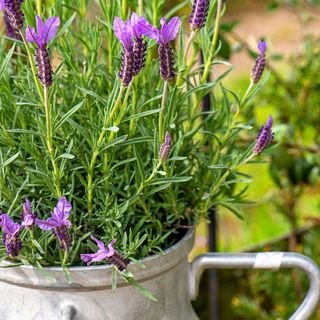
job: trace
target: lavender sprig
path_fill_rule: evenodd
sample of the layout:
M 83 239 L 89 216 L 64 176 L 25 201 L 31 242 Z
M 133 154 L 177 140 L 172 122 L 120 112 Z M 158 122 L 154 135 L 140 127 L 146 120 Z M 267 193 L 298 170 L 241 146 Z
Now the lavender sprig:
M 165 139 L 163 143 L 160 148 L 159 155 L 159 161 L 162 162 L 162 163 L 166 161 L 170 152 L 171 146 L 171 137 L 168 131 L 165 134 Z
M 60 24 L 60 20 L 59 17 L 51 17 L 44 23 L 40 17 L 36 15 L 37 29 L 37 33 L 33 27 L 28 26 L 26 30 L 26 37 L 27 41 L 35 43 L 37 46 L 35 54 L 37 64 L 38 72 L 38 77 L 41 83 L 45 87 L 49 87 L 52 83 L 52 70 L 51 61 L 47 47 L 48 42 L 55 36 Z
M 108 244 L 107 249 L 105 246 L 103 242 L 99 240 L 92 236 L 91 237 L 92 241 L 93 240 L 97 243 L 98 247 L 99 248 L 97 252 L 92 254 L 80 254 L 80 258 L 88 265 L 92 264 L 94 262 L 99 262 L 105 260 L 109 263 L 116 266 L 120 271 L 122 271 L 127 268 L 127 267 L 130 262 L 130 260 L 126 258 L 121 254 L 114 249 L 113 246 L 116 242 L 116 240 L 113 240 Z
M 22 222 L 22 226 L 28 227 L 29 228 L 33 227 L 35 223 L 36 217 L 35 213 L 32 212 L 31 205 L 31 204 L 27 197 L 23 205 L 23 210 L 21 214 Z
M 260 41 L 258 44 L 258 46 L 259 54 L 257 58 L 251 74 L 251 79 L 254 84 L 258 83 L 261 78 L 263 73 L 265 69 L 266 63 L 266 59 L 265 54 L 267 47 L 267 43 L 264 41 Z
M 188 20 L 189 24 L 190 24 L 190 28 L 193 32 L 199 30 L 205 25 L 210 5 L 210 0 L 194 0 L 192 8 L 192 11 Z
M 5 10 L 4 15 L 4 20 L 7 30 L 7 36 L 13 39 L 21 40 L 21 36 L 20 35 L 17 31 L 17 29 L 13 28 L 9 20 L 9 18 L 7 13 Z
M 22 226 L 20 224 L 16 223 L 6 214 L 2 214 L 1 216 L 0 214 L 0 225 L 3 229 L 4 233 L 3 240 L 3 244 L 5 245 L 7 254 L 12 257 L 17 257 L 22 247 L 22 243 L 19 237 Z
M 0 10 L 5 10 L 5 16 L 11 27 L 15 30 L 20 30 L 23 28 L 24 22 L 24 15 L 22 11 L 22 4 L 23 0 L 0 0 Z
M 173 18 L 167 23 L 164 17 L 160 19 L 161 29 L 158 29 L 150 25 L 140 24 L 141 28 L 146 35 L 151 38 L 156 40 L 159 45 L 158 49 L 160 65 L 160 75 L 164 81 L 168 81 L 174 78 L 176 74 L 174 70 L 174 57 L 173 50 L 170 43 L 172 41 L 176 38 L 180 27 L 181 21 L 177 16 Z
M 256 155 L 260 154 L 266 148 L 270 145 L 273 139 L 274 135 L 273 131 L 272 133 L 272 128 L 273 120 L 271 115 L 270 115 L 265 125 L 266 126 L 262 126 L 256 140 L 256 143 L 253 150 L 253 154 Z
M 113 23 L 114 27 L 114 31 L 116 36 L 123 46 L 121 64 L 120 70 L 118 74 L 119 78 L 123 85 L 127 87 L 135 76 L 141 71 L 145 64 L 145 60 L 147 47 L 145 42 L 142 37 L 145 35 L 144 30 L 140 25 L 149 25 L 149 24 L 144 17 L 140 17 L 134 12 L 133 12 L 130 20 L 123 22 L 120 18 L 116 16 Z
M 65 197 L 61 197 L 58 201 L 57 207 L 55 207 L 51 217 L 45 220 L 36 219 L 36 224 L 43 230 L 52 230 L 58 239 L 60 243 L 61 249 L 68 250 L 71 245 L 71 237 L 68 230 L 71 226 L 71 222 L 68 219 L 72 209 L 72 205 L 67 201 Z

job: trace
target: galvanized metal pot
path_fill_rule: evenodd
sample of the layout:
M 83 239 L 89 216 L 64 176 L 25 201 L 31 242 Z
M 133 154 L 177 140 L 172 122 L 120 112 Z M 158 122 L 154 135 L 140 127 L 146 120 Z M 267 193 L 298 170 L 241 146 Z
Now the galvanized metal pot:
M 163 255 L 154 255 L 142 260 L 146 268 L 142 269 L 134 265 L 130 266 L 130 270 L 141 284 L 156 295 L 158 302 L 150 301 L 129 285 L 119 281 L 117 290 L 111 291 L 111 277 L 112 269 L 106 266 L 72 267 L 70 271 L 73 283 L 67 285 L 61 268 L 47 268 L 48 272 L 57 279 L 54 283 L 43 276 L 35 269 L 31 267 L 0 268 L 0 319 L 13 320 L 101 320 L 198 320 L 190 301 L 197 296 L 197 288 L 200 277 L 204 269 L 209 267 L 220 268 L 262 268 L 297 267 L 307 272 L 311 282 L 311 288 L 303 304 L 291 319 L 300 320 L 307 320 L 317 304 L 320 292 L 320 282 L 319 271 L 316 265 L 309 259 L 299 255 L 286 253 L 254 254 L 212 254 L 202 255 L 189 264 L 187 259 L 194 242 L 194 230 L 190 230 L 180 242 L 165 251 Z

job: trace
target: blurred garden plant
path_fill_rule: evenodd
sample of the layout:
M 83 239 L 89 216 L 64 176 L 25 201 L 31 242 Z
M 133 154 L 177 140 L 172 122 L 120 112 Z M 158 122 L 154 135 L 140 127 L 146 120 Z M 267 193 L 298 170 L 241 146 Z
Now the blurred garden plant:
M 273 63 L 269 60 L 266 67 L 272 71 L 269 83 L 261 95 L 262 100 L 267 101 L 267 105 L 278 106 L 274 111 L 274 116 L 279 124 L 278 128 L 277 137 L 281 142 L 280 146 L 270 151 L 271 159 L 269 169 L 270 175 L 277 188 L 273 194 L 273 198 L 277 211 L 287 219 L 290 229 L 287 241 L 281 244 L 281 248 L 272 248 L 272 250 L 287 250 L 300 252 L 308 255 L 317 261 L 319 256 L 318 247 L 313 245 L 319 241 L 319 232 L 318 227 L 299 236 L 299 226 L 308 222 L 318 225 L 320 221 L 319 216 L 306 217 L 303 221 L 302 216 L 302 210 L 308 214 L 308 203 L 301 207 L 302 197 L 307 193 L 315 199 L 319 198 L 320 166 L 319 156 L 320 150 L 320 103 L 319 94 L 320 84 L 318 76 L 320 69 L 318 57 L 320 50 L 320 39 L 314 35 L 308 34 L 303 37 L 302 47 L 291 55 L 289 61 L 282 70 L 273 68 Z M 234 299 L 234 309 L 239 317 L 245 319 L 268 319 L 281 318 L 286 319 L 299 303 L 306 288 L 306 279 L 296 272 L 278 275 L 259 273 L 249 276 L 249 294 L 239 296 Z M 261 112 L 261 104 L 249 103 L 244 114 L 248 121 L 255 121 L 255 116 Z M 307 1 L 291 1 L 290 5 L 297 6 L 297 14 L 302 15 L 311 10 L 309 6 L 303 6 Z M 251 56 L 252 52 L 243 39 L 237 38 Z M 318 5 L 317 1 L 309 1 L 309 5 Z M 276 1 L 280 5 L 285 1 Z M 284 2 L 289 5 L 289 0 Z
M 239 121 L 238 112 L 249 100 L 250 94 L 243 99 L 224 87 L 221 81 L 231 72 L 231 67 L 218 77 L 208 83 L 208 75 L 216 63 L 215 57 L 219 49 L 219 24 L 226 5 L 224 1 L 194 1 L 192 14 L 187 2 L 180 2 L 168 12 L 163 12 L 164 1 L 87 1 L 67 0 L 54 2 L 3 0 L 1 4 L 15 35 L 10 41 L 7 36 L 1 39 L 0 96 L 0 202 L 3 212 L 0 221 L 4 234 L 1 257 L 16 262 L 35 266 L 40 269 L 46 266 L 60 265 L 64 267 L 102 262 L 110 264 L 128 279 L 127 265 L 132 261 L 163 251 L 179 239 L 181 230 L 192 227 L 206 217 L 210 206 L 224 206 L 239 215 L 238 205 L 244 202 L 245 189 L 235 191 L 234 185 L 245 178 L 239 167 L 259 154 L 272 142 L 272 118 L 270 117 L 258 135 L 245 149 L 236 147 L 239 134 L 251 128 Z M 259 43 L 260 56 L 254 68 L 249 92 L 257 93 L 261 86 L 257 86 L 264 68 L 266 43 Z M 187 47 L 184 47 L 185 17 L 178 17 L 178 12 L 185 4 L 190 13 L 189 24 L 191 31 Z M 202 97 L 211 94 L 213 102 L 203 121 Z M 204 65 L 197 66 L 197 56 L 201 49 L 204 57 Z M 91 17 L 89 7 L 96 10 L 96 18 Z M 213 14 L 215 22 L 207 19 L 208 12 Z M 12 47 L 8 52 L 4 49 L 9 41 Z

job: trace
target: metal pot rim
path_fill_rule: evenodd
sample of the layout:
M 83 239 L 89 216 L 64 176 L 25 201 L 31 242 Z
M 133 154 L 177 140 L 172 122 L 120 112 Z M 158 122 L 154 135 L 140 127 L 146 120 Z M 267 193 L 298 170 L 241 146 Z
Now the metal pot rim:
M 72 283 L 68 284 L 65 278 L 62 267 L 47 267 L 43 269 L 56 279 L 54 282 L 47 277 L 43 275 L 33 266 L 26 266 L 10 267 L 11 262 L 5 260 L 1 265 L 7 268 L 0 268 L 0 281 L 16 285 L 31 288 L 35 288 L 39 287 L 53 290 L 62 289 L 67 290 L 82 289 L 86 290 L 94 288 L 99 289 L 111 288 L 112 270 L 114 269 L 109 265 L 87 266 L 72 266 L 68 268 L 72 279 Z M 187 259 L 188 254 L 192 248 L 194 242 L 195 228 L 193 227 L 186 233 L 182 239 L 168 249 L 164 250 L 162 254 L 154 254 L 140 260 L 146 268 L 142 268 L 134 264 L 129 265 L 128 269 L 134 276 L 137 281 L 142 282 L 147 279 L 154 277 L 167 271 L 179 264 L 182 260 Z M 125 286 L 129 285 L 120 277 L 118 276 L 117 287 Z

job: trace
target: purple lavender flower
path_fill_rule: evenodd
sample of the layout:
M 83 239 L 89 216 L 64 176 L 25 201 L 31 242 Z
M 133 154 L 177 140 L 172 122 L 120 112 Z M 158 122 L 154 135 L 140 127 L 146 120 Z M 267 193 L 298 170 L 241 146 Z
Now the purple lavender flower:
M 5 16 L 7 18 L 10 25 L 14 30 L 21 30 L 23 26 L 24 22 L 24 15 L 21 8 L 23 0 L 0 0 L 0 10 L 4 10 L 6 11 Z
M 72 205 L 67 201 L 65 197 L 61 197 L 58 201 L 57 206 L 55 207 L 51 217 L 44 221 L 36 218 L 36 224 L 43 230 L 52 230 L 58 239 L 60 243 L 61 249 L 68 250 L 71 245 L 71 237 L 68 230 L 71 226 L 71 222 L 68 219 L 72 209 Z
M 35 225 L 36 215 L 32 212 L 31 205 L 31 204 L 27 197 L 23 205 L 23 210 L 21 214 L 22 222 L 21 226 L 29 227 L 29 228 Z
M 210 5 L 210 0 L 194 0 L 191 13 L 188 21 L 190 25 L 191 30 L 194 31 L 199 30 L 205 25 Z
M 270 115 L 267 121 L 265 126 L 262 126 L 259 133 L 257 137 L 255 146 L 253 150 L 253 154 L 257 155 L 261 153 L 264 149 L 268 147 L 272 141 L 274 136 L 274 132 L 273 134 L 272 129 L 273 120 L 271 115 Z
M 135 40 L 133 44 L 134 59 L 133 74 L 135 77 L 141 71 L 145 64 L 147 48 L 147 46 L 146 42 L 142 38 L 144 34 L 142 28 L 141 30 L 140 24 L 148 24 L 147 20 L 143 17 L 139 17 L 134 11 L 131 16 L 131 28 L 132 26 L 133 35 Z
M 60 24 L 60 20 L 59 17 L 51 17 L 44 23 L 39 16 L 36 16 L 37 28 L 37 33 L 33 27 L 28 26 L 26 30 L 26 37 L 27 41 L 35 43 L 37 46 L 35 55 L 38 69 L 38 77 L 43 86 L 48 87 L 52 84 L 52 71 L 51 62 L 49 54 L 47 47 L 48 42 L 55 36 Z
M 145 35 L 140 25 L 148 25 L 147 21 L 144 17 L 140 17 L 134 12 L 133 12 L 130 20 L 123 22 L 119 17 L 115 17 L 114 22 L 114 31 L 116 36 L 119 40 L 123 46 L 121 64 L 120 70 L 118 74 L 119 78 L 124 86 L 128 86 L 132 80 L 141 70 L 144 67 L 147 47 L 145 42 L 142 37 Z
M 0 225 L 3 229 L 4 232 L 3 243 L 5 245 L 7 254 L 12 257 L 15 257 L 19 255 L 19 251 L 21 250 L 22 246 L 22 244 L 19 238 L 21 228 L 21 224 L 15 223 L 7 214 L 4 214 L 0 215 Z
M 4 20 L 7 30 L 7 36 L 13 39 L 21 40 L 21 36 L 20 35 L 17 31 L 17 29 L 15 29 L 12 27 L 8 17 L 8 15 L 6 11 L 4 13 Z M 1 6 L 0 9 L 1 11 Z
M 267 43 L 264 41 L 260 41 L 258 44 L 258 46 L 259 54 L 257 58 L 254 66 L 252 70 L 251 77 L 253 83 L 257 83 L 261 78 L 265 68 L 266 64 L 266 59 L 265 54 L 267 47 Z
M 126 258 L 121 254 L 116 251 L 113 247 L 117 240 L 113 240 L 108 244 L 108 248 L 105 248 L 105 246 L 103 242 L 99 240 L 92 236 L 91 235 L 91 239 L 95 241 L 97 243 L 98 247 L 99 248 L 97 252 L 92 254 L 80 254 L 81 259 L 88 265 L 92 264 L 94 262 L 98 262 L 103 260 L 107 260 L 110 264 L 117 266 L 120 271 L 124 270 L 130 262 L 130 260 Z
M 159 46 L 158 50 L 160 63 L 160 73 L 163 80 L 166 81 L 173 79 L 175 77 L 174 64 L 174 57 L 173 50 L 170 44 L 176 37 L 178 33 L 180 26 L 181 22 L 178 17 L 173 17 L 167 24 L 165 18 L 161 18 L 160 22 L 161 26 L 160 30 L 150 25 L 142 24 L 140 22 L 140 26 L 144 33 L 151 38 L 156 40 L 158 42 Z
M 113 25 L 114 25 L 114 31 L 116 36 L 121 43 L 123 47 L 122 54 L 120 72 L 119 70 L 118 76 L 123 85 L 127 87 L 133 79 L 134 67 L 134 63 L 133 40 L 133 33 L 131 24 L 128 20 L 125 24 L 119 17 L 115 17 Z
M 159 153 L 159 160 L 162 162 L 166 161 L 170 152 L 171 144 L 171 138 L 169 132 L 166 132 L 165 136 L 165 140 L 163 144 L 161 145 Z

